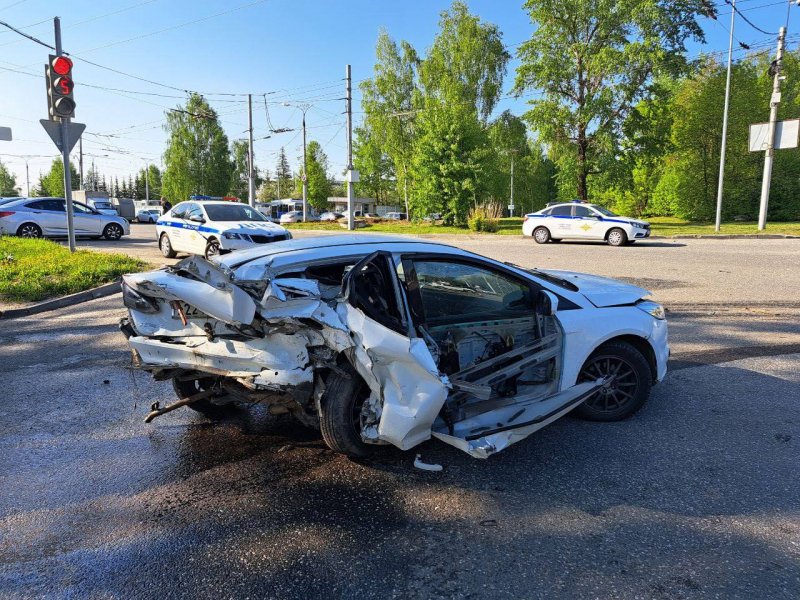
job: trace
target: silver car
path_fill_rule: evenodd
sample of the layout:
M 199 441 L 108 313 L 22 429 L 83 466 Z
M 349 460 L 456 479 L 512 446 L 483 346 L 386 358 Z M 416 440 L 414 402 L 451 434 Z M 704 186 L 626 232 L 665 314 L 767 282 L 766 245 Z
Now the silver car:
M 66 204 L 64 198 L 28 198 L 4 204 L 0 209 L 0 235 L 14 235 L 31 238 L 48 237 L 63 237 L 67 235 L 67 225 Z M 118 240 L 124 235 L 130 235 L 129 223 L 122 217 L 102 214 L 83 204 L 73 201 L 75 235 L 86 237 L 104 237 L 110 240 Z

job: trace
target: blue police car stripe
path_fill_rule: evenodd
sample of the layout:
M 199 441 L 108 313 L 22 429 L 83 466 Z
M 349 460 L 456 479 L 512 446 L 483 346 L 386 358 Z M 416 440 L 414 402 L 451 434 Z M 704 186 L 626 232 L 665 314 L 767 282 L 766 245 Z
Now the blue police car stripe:
M 192 230 L 196 230 L 201 232 L 212 233 L 220 233 L 220 230 L 204 226 L 197 225 L 193 225 L 186 223 L 170 221 L 163 221 L 159 220 L 156 224 L 158 225 L 171 227 Z

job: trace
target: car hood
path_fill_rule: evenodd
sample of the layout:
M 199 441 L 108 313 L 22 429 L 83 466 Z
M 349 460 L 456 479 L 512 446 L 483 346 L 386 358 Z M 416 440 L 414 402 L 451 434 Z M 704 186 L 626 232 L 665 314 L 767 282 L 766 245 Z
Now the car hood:
M 224 232 L 264 235 L 281 235 L 286 233 L 285 228 L 273 223 L 265 221 L 263 222 L 258 221 L 256 222 L 215 222 L 214 225 Z
M 626 217 L 618 216 L 613 217 L 604 217 L 604 222 L 620 222 L 632 225 L 649 225 L 648 221 Z
M 648 290 L 610 278 L 588 274 L 548 269 L 543 271 L 556 277 L 561 278 L 575 285 L 580 293 L 584 296 L 596 307 L 607 307 L 631 304 L 644 297 L 651 294 Z

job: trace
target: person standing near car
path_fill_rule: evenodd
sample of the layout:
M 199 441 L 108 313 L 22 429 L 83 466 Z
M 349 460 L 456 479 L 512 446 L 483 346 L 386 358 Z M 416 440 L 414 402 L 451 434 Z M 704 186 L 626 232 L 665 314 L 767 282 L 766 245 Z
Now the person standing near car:
M 172 208 L 172 204 L 164 197 L 162 196 L 160 199 L 160 203 L 162 210 L 162 214 L 164 214 Z

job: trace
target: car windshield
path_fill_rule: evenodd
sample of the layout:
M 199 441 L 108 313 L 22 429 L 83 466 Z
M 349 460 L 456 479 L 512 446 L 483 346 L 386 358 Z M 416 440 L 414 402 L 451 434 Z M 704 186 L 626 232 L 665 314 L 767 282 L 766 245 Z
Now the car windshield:
M 605 216 L 612 217 L 618 216 L 617 214 L 611 211 L 604 207 L 597 205 L 590 205 L 591 207 L 599 212 Z
M 95 202 L 94 204 L 95 208 L 102 209 L 112 208 L 111 204 L 107 202 Z
M 209 218 L 213 221 L 265 221 L 267 220 L 261 213 L 247 205 L 237 204 L 232 203 L 230 204 L 205 204 L 204 208 Z

